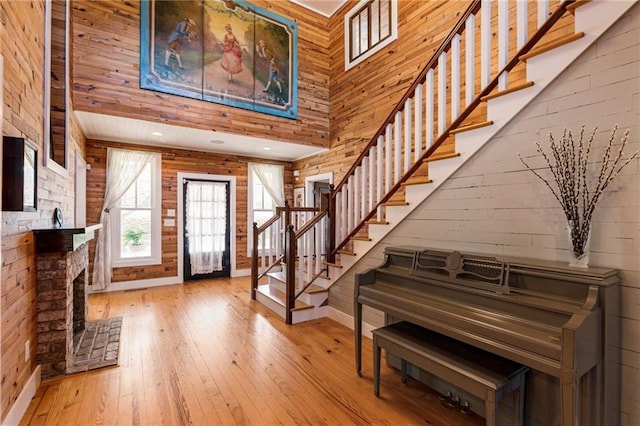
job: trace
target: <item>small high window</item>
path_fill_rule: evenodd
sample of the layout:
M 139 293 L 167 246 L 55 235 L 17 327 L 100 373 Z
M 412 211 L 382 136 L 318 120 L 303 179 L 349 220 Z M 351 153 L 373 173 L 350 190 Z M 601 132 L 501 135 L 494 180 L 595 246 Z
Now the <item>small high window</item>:
M 345 15 L 345 69 L 349 69 L 379 51 L 397 38 L 397 0 L 363 0 Z

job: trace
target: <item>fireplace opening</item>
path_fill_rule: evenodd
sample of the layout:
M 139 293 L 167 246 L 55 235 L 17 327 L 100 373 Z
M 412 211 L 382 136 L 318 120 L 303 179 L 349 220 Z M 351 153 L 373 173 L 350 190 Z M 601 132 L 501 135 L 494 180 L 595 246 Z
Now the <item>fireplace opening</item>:
M 73 281 L 73 309 L 72 316 L 74 348 L 77 348 L 82 333 L 85 329 L 85 325 L 87 314 L 87 298 L 85 290 L 85 286 L 86 278 L 85 280 L 86 269 L 83 269 L 77 277 Z

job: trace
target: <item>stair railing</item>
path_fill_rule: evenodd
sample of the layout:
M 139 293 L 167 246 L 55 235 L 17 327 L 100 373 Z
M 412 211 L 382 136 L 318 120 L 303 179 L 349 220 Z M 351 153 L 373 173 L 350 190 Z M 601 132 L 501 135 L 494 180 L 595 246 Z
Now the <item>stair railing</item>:
M 565 0 L 549 15 L 550 0 L 540 0 L 535 4 L 537 8 L 537 29 L 530 31 L 531 21 L 529 10 L 533 3 L 523 0 L 473 0 L 459 20 L 402 98 L 394 108 L 340 182 L 330 194 L 329 211 L 330 251 L 328 261 L 333 262 L 337 253 L 372 219 L 383 222 L 383 206 L 420 167 L 430 158 L 453 151 L 453 145 L 445 143 L 453 131 L 476 110 L 482 98 L 496 89 L 503 90 L 507 88 L 509 74 L 519 62 L 519 57 L 531 50 L 565 13 L 567 9 L 575 0 Z M 493 25 L 491 11 L 493 4 L 497 4 L 497 23 Z M 515 28 L 516 44 L 510 43 L 509 28 Z M 497 50 L 493 47 L 491 37 L 494 31 L 498 36 Z M 508 12 L 515 9 L 516 18 L 511 20 Z M 476 49 L 476 40 L 480 40 L 480 49 Z M 462 56 L 465 64 L 461 68 Z M 479 69 L 480 77 L 475 77 Z
M 328 251 L 327 242 L 327 210 L 316 212 L 313 218 L 296 230 L 292 224 L 287 228 L 285 248 L 286 272 L 285 320 L 287 324 L 291 324 L 296 299 L 319 277 L 327 272 L 326 259 Z
M 251 295 L 252 299 L 256 299 L 256 293 L 258 286 L 259 280 L 275 268 L 281 265 L 285 260 L 285 232 L 290 226 L 294 229 L 299 229 L 304 226 L 307 222 L 313 218 L 315 213 L 319 211 L 319 208 L 296 207 L 290 207 L 287 201 L 284 207 L 276 207 L 276 213 L 262 225 L 258 226 L 256 222 L 253 223 L 253 233 L 251 255 L 251 284 L 252 288 Z

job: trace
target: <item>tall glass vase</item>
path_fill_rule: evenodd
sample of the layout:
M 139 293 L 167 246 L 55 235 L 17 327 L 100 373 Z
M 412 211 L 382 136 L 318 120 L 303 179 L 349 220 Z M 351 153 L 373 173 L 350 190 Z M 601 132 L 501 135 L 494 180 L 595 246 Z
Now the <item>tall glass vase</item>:
M 589 259 L 589 254 L 590 232 L 591 234 L 590 224 L 584 224 L 576 226 L 574 225 L 574 221 L 569 220 L 567 225 L 570 247 L 570 260 L 569 265 L 573 267 L 580 267 L 584 268 L 588 267 Z

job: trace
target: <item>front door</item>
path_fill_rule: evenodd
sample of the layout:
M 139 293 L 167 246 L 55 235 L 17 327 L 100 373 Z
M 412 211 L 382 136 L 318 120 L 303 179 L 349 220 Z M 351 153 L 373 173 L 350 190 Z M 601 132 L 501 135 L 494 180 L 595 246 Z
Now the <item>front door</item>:
M 184 201 L 184 281 L 190 280 L 230 276 L 230 227 L 229 223 L 230 205 L 230 187 L 229 182 L 222 181 L 207 181 L 191 179 L 185 179 L 183 183 Z

